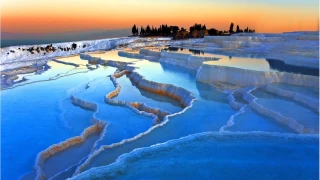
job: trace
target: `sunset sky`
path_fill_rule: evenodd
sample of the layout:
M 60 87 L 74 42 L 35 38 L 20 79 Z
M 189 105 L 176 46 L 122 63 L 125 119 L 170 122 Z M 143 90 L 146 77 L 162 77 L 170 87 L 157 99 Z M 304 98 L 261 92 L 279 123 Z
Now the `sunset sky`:
M 18 33 L 50 33 L 93 30 L 132 28 L 133 23 L 140 27 L 148 24 L 158 26 L 163 23 L 188 28 L 196 22 L 206 24 L 207 28 L 215 28 L 221 30 L 228 30 L 231 21 L 240 25 L 240 29 L 248 26 L 258 32 L 276 32 L 310 30 L 318 30 L 319 24 L 319 7 L 318 0 L 222 0 L 139 0 L 53 0 L 49 1 L 39 0 L 2 0 L 1 5 L 1 27 L 3 32 Z

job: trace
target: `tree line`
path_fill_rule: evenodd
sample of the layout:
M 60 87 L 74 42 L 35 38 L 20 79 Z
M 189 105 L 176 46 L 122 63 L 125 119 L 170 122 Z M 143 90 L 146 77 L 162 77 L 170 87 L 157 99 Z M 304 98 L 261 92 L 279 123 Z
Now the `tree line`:
M 230 34 L 235 33 L 243 33 L 241 32 L 250 33 L 255 33 L 255 30 L 253 29 L 249 29 L 249 27 L 248 27 L 245 29 L 244 30 L 240 29 L 239 25 L 237 25 L 236 30 L 237 31 L 232 30 L 234 29 L 234 23 L 231 23 L 230 25 L 229 32 Z
M 158 27 L 151 26 L 147 25 L 146 27 L 141 26 L 139 32 L 139 28 L 134 25 L 132 28 L 132 34 L 135 35 L 162 35 L 166 36 L 171 35 L 176 33 L 180 30 L 186 30 L 183 28 L 180 29 L 178 26 L 168 26 L 167 24 L 163 24 Z
M 218 30 L 214 28 L 207 29 L 206 25 L 199 24 L 195 23 L 195 24 L 189 27 L 189 32 L 183 27 L 179 28 L 179 26 L 173 25 L 168 26 L 167 24 L 163 24 L 158 27 L 156 27 L 148 25 L 145 27 L 141 26 L 140 29 L 135 25 L 133 25 L 132 30 L 132 34 L 138 36 L 136 35 L 145 36 L 174 36 L 172 37 L 179 36 L 183 36 L 183 38 L 188 37 L 201 37 L 208 35 L 212 36 L 217 35 L 229 35 L 235 33 L 255 33 L 255 29 L 249 29 L 249 27 L 245 28 L 244 30 L 240 29 L 239 25 L 237 25 L 237 27 L 235 31 L 234 30 L 234 23 L 231 23 L 228 31 L 226 30 Z

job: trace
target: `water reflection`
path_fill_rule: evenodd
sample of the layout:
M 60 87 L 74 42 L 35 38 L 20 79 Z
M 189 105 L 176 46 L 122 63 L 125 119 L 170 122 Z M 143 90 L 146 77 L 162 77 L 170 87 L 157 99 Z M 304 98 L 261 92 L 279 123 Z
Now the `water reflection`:
M 192 49 L 187 49 L 176 47 L 166 47 L 168 48 L 164 48 L 163 51 L 176 52 L 180 53 L 193 55 L 206 56 L 211 57 L 212 55 L 208 53 L 205 54 L 204 51 Z
M 88 64 L 88 61 L 86 60 L 81 59 L 79 55 L 75 55 L 77 56 L 62 57 L 58 58 L 55 59 L 57 60 L 68 63 L 73 63 L 78 65 L 82 65 L 84 66 Z
M 175 52 L 185 54 L 195 55 L 197 56 L 212 57 L 219 58 L 219 60 L 210 61 L 206 61 L 205 64 L 224 66 L 239 68 L 252 70 L 263 71 L 281 71 L 295 73 L 302 74 L 306 75 L 319 76 L 319 69 L 316 67 L 317 68 L 300 67 L 292 65 L 285 64 L 283 61 L 274 59 L 257 58 L 249 57 L 244 57 L 230 56 L 212 53 L 208 53 L 200 50 L 182 48 L 174 47 L 168 47 L 162 50 L 164 51 Z
M 269 64 L 271 68 L 272 69 L 280 71 L 290 72 L 300 74 L 316 76 L 319 76 L 319 69 L 315 68 L 311 68 L 299 66 L 289 65 L 284 63 L 283 61 L 274 59 L 266 59 L 266 60 Z
M 198 90 L 199 94 L 199 95 L 201 98 L 202 99 L 212 101 L 224 103 L 228 103 L 227 96 L 227 94 L 225 94 L 218 90 L 212 86 L 196 81 L 196 86 Z
M 274 71 L 274 70 L 270 68 L 269 63 L 263 58 L 252 58 L 236 57 L 220 55 L 216 55 L 215 57 L 220 58 L 219 60 L 209 61 L 203 62 L 206 64 L 215 65 L 232 67 L 245 69 L 261 71 Z
M 87 53 L 91 55 L 89 56 L 95 57 L 102 58 L 100 59 L 107 60 L 113 60 L 125 62 L 130 62 L 139 61 L 139 59 L 130 58 L 124 57 L 118 55 L 118 51 L 116 50 L 112 50 L 110 51 L 95 53 Z

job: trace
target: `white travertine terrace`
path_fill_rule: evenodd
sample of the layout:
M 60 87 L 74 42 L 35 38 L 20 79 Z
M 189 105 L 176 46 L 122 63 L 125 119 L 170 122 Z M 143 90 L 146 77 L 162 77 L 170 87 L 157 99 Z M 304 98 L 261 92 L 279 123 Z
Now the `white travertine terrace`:
M 277 95 L 292 99 L 293 100 L 297 102 L 301 103 L 319 112 L 319 101 L 316 100 L 309 97 L 303 95 L 299 93 L 290 91 L 275 87 L 268 85 L 265 88 L 265 90 L 271 93 L 277 94 Z
M 24 66 L 26 67 L 19 68 L 12 71 L 7 71 L 1 72 L 1 85 L 0 83 L 1 89 L 5 89 L 6 87 L 5 88 L 4 84 L 11 85 L 15 83 L 13 82 L 19 78 L 18 74 L 19 75 L 24 74 L 34 73 L 38 71 L 38 68 L 33 66 Z
M 85 45 L 87 47 L 69 51 L 59 51 L 49 53 L 45 56 L 37 54 L 31 54 L 27 51 L 22 53 L 12 53 L 7 56 L 1 57 L 1 70 L 9 69 L 19 67 L 23 65 L 45 64 L 48 58 L 76 54 L 80 53 L 81 59 L 85 59 L 91 64 L 97 64 L 112 66 L 119 69 L 109 78 L 114 83 L 115 89 L 106 95 L 104 99 L 106 103 L 126 107 L 138 114 L 151 117 L 157 124 L 153 126 L 148 130 L 130 139 L 125 139 L 120 142 L 109 145 L 103 145 L 98 148 L 98 142 L 104 137 L 106 130 L 106 122 L 98 119 L 95 116 L 99 110 L 97 104 L 85 101 L 72 96 L 71 101 L 77 105 L 95 111 L 92 119 L 94 124 L 83 131 L 81 136 L 71 138 L 58 144 L 51 146 L 38 154 L 34 168 L 36 169 L 37 179 L 46 179 L 45 174 L 42 167 L 46 159 L 58 152 L 62 151 L 76 144 L 84 142 L 88 136 L 94 133 L 100 133 L 100 139 L 96 141 L 91 153 L 82 165 L 78 165 L 75 175 L 80 173 L 97 155 L 107 149 L 122 145 L 127 142 L 133 141 L 142 136 L 146 135 L 154 129 L 165 125 L 169 120 L 168 118 L 182 113 L 191 108 L 193 103 L 196 99 L 191 92 L 183 88 L 168 84 L 157 83 L 146 79 L 138 73 L 134 71 L 135 67 L 128 66 L 131 62 L 124 62 L 116 60 L 107 60 L 86 54 L 83 52 L 111 49 L 120 46 L 144 46 L 147 44 L 156 44 L 156 41 L 149 41 L 142 38 L 122 38 L 117 39 L 94 41 L 87 41 L 75 42 L 81 46 Z M 301 94 L 269 86 L 268 84 L 276 82 L 309 87 L 318 88 L 319 84 L 319 77 L 283 72 L 278 72 L 274 71 L 266 72 L 206 64 L 204 62 L 210 60 L 218 60 L 218 58 L 198 56 L 173 52 L 157 51 L 150 49 L 140 49 L 139 53 L 131 51 L 119 51 L 117 55 L 130 58 L 144 59 L 172 64 L 195 70 L 197 70 L 197 81 L 205 83 L 216 83 L 218 82 L 229 83 L 243 87 L 248 86 L 263 86 L 266 91 L 288 98 L 308 106 L 319 112 L 319 102 Z M 260 54 L 265 58 L 272 58 L 283 61 L 286 64 L 298 66 L 310 67 L 315 68 L 319 63 L 318 46 L 315 42 L 319 43 L 319 38 L 318 34 L 306 33 L 286 33 L 279 35 L 247 34 L 249 33 L 236 36 L 221 36 L 207 37 L 200 39 L 170 42 L 170 44 L 188 47 L 194 47 L 197 49 L 215 52 L 215 48 L 219 48 L 219 52 L 226 53 L 244 54 L 249 53 Z M 164 110 L 147 106 L 146 104 L 137 102 L 128 102 L 114 99 L 119 93 L 121 88 L 116 79 L 126 74 L 130 80 L 135 83 L 137 87 L 159 95 L 164 95 L 176 100 L 185 108 L 181 111 L 173 114 Z M 236 101 L 232 93 L 228 97 L 230 106 L 239 111 L 228 120 L 227 124 L 220 129 L 221 133 L 234 124 L 234 117 L 244 112 L 244 109 L 249 106 L 257 112 L 263 115 L 267 116 L 299 133 L 306 134 L 319 133 L 302 125 L 293 118 L 286 117 L 279 113 L 267 108 L 256 102 L 257 98 L 252 95 L 250 91 L 241 92 L 243 96 L 249 103 L 249 105 L 242 104 Z M 11 50 L 17 50 L 18 47 L 1 48 L 1 55 Z M 54 43 L 55 47 L 61 46 L 66 47 L 73 43 Z M 60 62 L 71 65 L 76 65 L 71 63 Z M 20 46 L 25 48 L 32 46 Z
M 319 84 L 319 77 L 306 75 L 283 72 L 272 71 L 268 72 L 250 70 L 231 67 L 220 66 L 205 64 L 203 64 L 198 71 L 197 76 L 197 80 L 204 83 L 219 82 L 225 82 L 241 86 L 262 86 L 274 82 L 284 83 L 288 84 L 304 86 L 309 87 L 318 88 Z
M 190 106 L 185 107 L 182 111 L 172 114 L 165 116 L 163 121 L 153 126 L 146 131 L 142 133 L 141 133 L 134 137 L 129 139 L 122 140 L 121 142 L 112 144 L 110 145 L 106 145 L 102 146 L 98 149 L 89 155 L 85 162 L 79 166 L 77 168 L 73 176 L 80 174 L 86 167 L 95 157 L 101 153 L 106 149 L 109 149 L 118 146 L 120 146 L 128 142 L 134 141 L 135 140 L 150 133 L 153 129 L 158 128 L 165 125 L 169 120 L 168 118 L 171 117 L 184 113 L 187 110 L 192 107 L 193 102 L 198 99 L 192 99 L 192 101 L 190 104 Z
M 48 60 L 44 59 L 45 60 L 33 60 L 21 61 L 13 63 L 0 64 L 0 71 L 3 71 L 0 73 L 2 73 L 6 70 L 11 70 L 22 67 L 29 66 L 35 66 L 37 67 L 42 66 L 46 64 L 47 64 Z
M 284 39 L 280 37 L 270 37 L 252 36 L 205 36 L 203 40 L 203 42 L 213 42 L 220 45 L 225 41 L 229 41 L 246 42 L 279 42 L 284 41 Z
M 270 140 L 276 140 L 273 142 L 280 143 L 287 142 L 289 139 L 295 141 L 297 140 L 305 142 L 306 138 L 308 142 L 311 142 L 317 144 L 319 138 L 315 135 L 301 135 L 284 133 L 264 132 L 205 132 L 201 133 L 193 134 L 177 139 L 175 139 L 148 147 L 136 149 L 128 153 L 122 155 L 112 164 L 105 166 L 93 168 L 83 173 L 73 177 L 69 180 L 81 180 L 93 178 L 98 179 L 102 179 L 107 177 L 112 179 L 113 178 L 118 177 L 116 173 L 118 172 L 126 174 L 130 172 L 125 168 L 138 160 L 145 159 L 153 154 L 157 154 L 163 152 L 167 152 L 177 147 L 183 147 L 187 149 L 186 147 L 191 147 L 190 144 L 195 143 L 210 144 L 210 138 L 214 142 L 222 142 L 230 140 L 230 142 L 236 140 L 240 141 L 244 140 L 246 141 L 250 139 L 254 140 L 259 139 L 264 142 L 270 142 Z M 257 141 L 253 141 L 253 143 L 249 145 L 251 146 Z
M 319 133 L 313 129 L 308 128 L 299 123 L 294 119 L 289 117 L 283 116 L 281 113 L 277 112 L 276 112 L 263 106 L 256 102 L 257 98 L 253 95 L 250 92 L 257 88 L 254 88 L 248 91 L 242 91 L 244 99 L 248 101 L 251 108 L 255 110 L 257 112 L 268 117 L 270 117 L 279 123 L 280 123 L 301 134 L 314 134 Z
M 38 180 L 42 180 L 47 179 L 45 173 L 43 169 L 43 166 L 45 162 L 45 160 L 57 153 L 67 149 L 75 145 L 83 143 L 89 136 L 96 133 L 100 133 L 104 128 L 105 124 L 104 122 L 99 122 L 85 129 L 80 136 L 73 137 L 66 140 L 57 144 L 52 145 L 46 149 L 42 151 L 37 155 L 35 163 L 34 168 L 36 171 L 36 179 Z
M 219 132 L 226 132 L 226 128 L 232 127 L 235 123 L 234 120 L 235 117 L 245 112 L 245 108 L 249 105 L 243 105 L 236 114 L 232 115 L 227 122 L 227 124 L 223 126 L 219 129 Z
M 74 66 L 75 67 L 79 67 L 80 65 L 75 63 L 62 61 L 57 59 L 52 59 L 52 61 L 63 64 L 68 65 Z
M 131 64 L 131 62 L 125 62 L 117 60 L 105 60 L 99 57 L 93 57 L 89 54 L 81 53 L 80 56 L 80 58 L 84 60 L 89 60 L 87 61 L 91 64 L 99 64 L 103 65 L 110 66 L 118 68 L 123 69 L 129 64 Z
M 166 116 L 170 114 L 171 114 L 173 113 L 157 108 L 155 108 L 148 106 L 144 103 L 133 102 L 128 104 L 132 105 L 131 106 L 138 110 L 142 112 L 145 112 L 153 114 L 156 116 L 157 116 L 157 120 L 155 121 L 160 122 L 166 117 L 164 116 Z
M 188 90 L 189 96 L 183 97 L 178 95 L 177 96 L 175 92 L 168 93 L 167 91 L 160 88 L 158 88 L 164 85 L 169 87 L 167 88 L 170 89 L 175 89 L 176 87 L 172 85 L 163 84 L 145 80 L 144 78 L 139 78 L 139 82 L 137 79 L 131 77 L 131 74 L 136 72 L 133 72 L 134 69 L 130 70 L 116 71 L 110 78 L 113 83 L 115 87 L 115 90 L 109 93 L 105 96 L 105 102 L 109 104 L 119 105 L 121 106 L 125 106 L 138 114 L 147 115 L 145 116 L 150 116 L 156 121 L 154 122 L 159 122 L 163 120 L 165 116 L 166 116 L 173 113 L 157 108 L 150 107 L 145 104 L 146 103 L 132 102 L 128 102 L 112 99 L 115 97 L 120 93 L 121 87 L 117 82 L 116 79 L 122 76 L 127 74 L 132 81 L 137 84 L 137 87 L 157 94 L 164 95 L 177 100 L 185 107 L 188 100 L 190 100 L 190 95 L 192 100 L 193 99 L 192 92 L 191 94 Z M 146 86 L 139 86 L 139 85 L 142 80 L 145 85 L 150 84 L 150 87 L 146 88 Z M 131 69 L 130 65 L 129 67 L 128 65 L 127 69 Z M 185 93 L 186 89 L 185 91 L 181 90 L 184 92 L 180 94 Z M 185 98 L 185 101 L 181 99 Z
M 262 58 L 280 60 L 284 62 L 285 64 L 313 68 L 318 67 L 319 63 L 319 32 L 292 32 L 294 33 L 272 34 L 263 34 L 245 33 L 241 33 L 230 36 L 206 36 L 201 40 L 197 40 L 181 42 L 171 42 L 172 46 L 181 47 L 189 47 L 207 52 L 218 52 L 227 55 L 245 56 L 249 54 L 256 55 Z
M 144 56 L 145 55 L 133 52 L 122 51 L 118 51 L 118 55 L 122 57 L 125 57 L 138 59 L 142 59 Z
M 177 115 L 182 113 L 192 106 L 193 102 L 197 99 L 192 95 L 192 93 L 182 88 L 174 86 L 174 85 L 158 83 L 144 79 L 144 77 L 134 71 L 135 67 L 127 66 L 127 64 L 122 64 L 116 67 L 120 69 L 125 66 L 125 70 L 119 71 L 118 69 L 112 76 L 111 74 L 110 79 L 113 83 L 116 89 L 109 93 L 105 97 L 105 102 L 111 104 L 117 105 L 124 106 L 132 110 L 138 114 L 152 117 L 157 124 L 153 126 L 147 131 L 140 134 L 130 139 L 126 139 L 120 142 L 109 145 L 102 146 L 96 150 L 96 144 L 104 135 L 96 142 L 93 148 L 94 151 L 90 154 L 87 160 L 81 165 L 76 170 L 75 174 L 77 174 L 97 155 L 105 149 L 120 145 L 126 142 L 132 141 L 142 136 L 147 134 L 155 128 L 159 127 L 163 125 L 168 122 L 168 117 Z M 115 79 L 127 74 L 132 81 L 137 84 L 137 87 L 157 94 L 164 95 L 179 101 L 184 107 L 182 111 L 173 114 L 164 110 L 150 107 L 143 103 L 121 101 L 112 99 L 117 96 L 121 89 L 121 87 Z M 98 112 L 98 108 L 96 104 L 84 101 L 76 98 L 72 96 L 71 98 L 72 102 L 84 108 L 87 108 Z M 90 60 L 90 55 L 82 57 Z M 103 135 L 106 131 L 106 127 L 102 133 Z M 96 119 L 94 113 L 93 119 Z
M 124 70 L 120 72 L 117 70 L 114 74 L 110 76 L 110 80 L 111 80 L 115 88 L 116 89 L 112 91 L 106 95 L 104 99 L 105 103 L 110 104 L 127 107 L 128 108 L 136 113 L 136 114 L 141 115 L 148 116 L 152 118 L 154 122 L 155 122 L 159 121 L 159 117 L 157 115 L 150 112 L 145 111 L 141 111 L 133 106 L 132 106 L 130 102 L 112 99 L 115 97 L 120 93 L 121 87 L 116 80 L 118 78 L 126 74 L 130 73 L 130 71 L 126 70 Z
M 77 98 L 73 96 L 71 96 L 71 102 L 78 106 L 82 107 L 82 108 L 91 110 L 92 111 L 98 111 L 98 106 L 94 103 L 85 101 L 81 99 Z
M 241 108 L 245 105 L 236 101 L 234 96 L 233 93 L 235 92 L 231 92 L 228 96 L 227 98 L 229 102 L 229 105 L 233 108 L 237 110 L 241 109 Z
M 120 142 L 109 145 L 104 145 L 99 148 L 89 155 L 85 162 L 78 167 L 75 172 L 74 175 L 81 173 L 82 171 L 95 157 L 106 149 L 112 148 L 116 146 L 119 146 L 127 142 L 130 142 L 135 140 L 142 136 L 146 135 L 154 129 L 163 126 L 170 120 L 167 118 L 184 113 L 187 109 L 191 108 L 193 103 L 196 99 L 192 93 L 183 88 L 168 84 L 157 83 L 152 81 L 147 80 L 141 75 L 134 71 L 134 67 L 126 66 L 125 70 L 121 71 L 117 70 L 110 78 L 113 83 L 116 89 L 105 96 L 105 102 L 108 103 L 127 107 L 128 108 L 139 114 L 153 117 L 159 123 L 153 126 L 146 131 L 137 135 L 134 137 L 129 139 L 125 139 Z M 179 101 L 184 108 L 183 110 L 177 113 L 171 113 L 157 108 L 153 108 L 148 106 L 143 103 L 121 101 L 112 99 L 117 96 L 121 89 L 121 86 L 117 83 L 116 78 L 120 77 L 127 74 L 132 81 L 137 84 L 137 87 L 160 95 L 164 95 Z
M 195 98 L 192 93 L 187 90 L 183 88 L 179 87 L 169 84 L 164 84 L 151 81 L 147 80 L 142 76 L 136 72 L 133 71 L 129 76 L 129 77 L 132 81 L 136 83 L 137 87 L 146 90 L 160 95 L 164 95 L 174 99 L 180 102 L 180 104 L 184 107 L 190 106 L 192 102 L 193 98 L 194 100 Z
M 218 58 L 206 57 L 192 55 L 173 52 L 169 52 L 163 51 L 161 52 L 150 49 L 140 49 L 140 54 L 144 55 L 144 59 L 177 65 L 187 68 L 197 70 L 197 81 L 205 83 L 211 83 L 222 82 L 242 86 L 264 86 L 274 82 L 278 82 L 309 87 L 319 88 L 319 77 L 285 72 L 280 72 L 274 71 L 266 72 L 229 67 L 206 64 L 205 61 L 212 60 L 218 60 Z M 316 33 L 312 34 L 309 38 L 309 33 L 273 35 L 256 34 L 252 34 L 256 36 L 243 36 L 239 34 L 240 36 L 206 37 L 202 40 L 196 40 L 181 42 L 176 42 L 184 45 L 195 46 L 202 48 L 206 48 L 210 45 L 215 44 L 223 49 L 229 49 L 223 46 L 224 43 L 233 45 L 235 49 L 239 49 L 243 46 L 250 49 L 256 46 L 260 47 L 266 44 L 266 51 L 274 51 L 266 56 L 281 60 L 290 65 L 302 65 L 306 67 L 317 67 L 319 62 L 314 59 L 318 57 L 318 46 L 306 48 L 307 42 L 304 40 L 311 40 L 309 43 L 314 41 Z M 317 110 L 317 102 L 296 94 L 294 99 Z M 126 57 L 137 57 L 137 53 L 125 52 Z M 229 104 L 234 108 L 238 108 L 241 107 L 233 103 Z
M 155 56 L 160 57 L 161 53 L 160 51 L 155 51 L 148 49 L 140 49 L 139 53 L 147 56 Z
M 129 37 L 125 37 L 121 38 L 113 38 L 96 40 L 82 41 L 71 42 L 59 43 L 55 43 L 51 44 L 55 50 L 53 51 L 50 47 L 50 50 L 42 50 L 38 52 L 36 51 L 30 52 L 26 50 L 30 48 L 36 49 L 41 47 L 44 48 L 50 44 L 34 45 L 11 46 L 9 47 L 1 48 L 0 65 L 0 71 L 8 69 L 16 68 L 20 67 L 24 65 L 30 65 L 35 63 L 35 61 L 47 61 L 55 57 L 60 57 L 74 55 L 81 53 L 88 52 L 103 50 L 108 50 L 127 45 L 130 47 L 142 47 L 148 45 L 152 45 L 167 44 L 172 38 L 150 38 Z M 74 49 L 71 48 L 73 43 L 75 43 L 77 47 Z M 65 48 L 70 48 L 67 50 L 62 50 Z
M 93 57 L 88 54 L 80 54 L 80 58 L 83 59 L 89 60 L 89 62 L 93 60 L 100 64 L 107 65 L 119 68 L 120 69 L 124 69 L 126 70 L 120 72 L 118 71 L 113 75 L 110 77 L 116 88 L 115 90 L 106 95 L 105 101 L 116 101 L 110 99 L 114 97 L 120 92 L 121 88 L 116 81 L 116 78 L 121 76 L 125 74 L 129 74 L 129 78 L 135 83 L 137 84 L 137 87 L 157 94 L 164 95 L 177 100 L 185 107 L 190 105 L 191 100 L 195 97 L 188 91 L 182 88 L 174 86 L 174 85 L 158 83 L 151 81 L 147 80 L 142 76 L 133 70 L 136 68 L 127 65 L 131 63 L 129 63 L 113 60 L 102 60 L 101 58 L 97 58 Z
M 197 56 L 188 54 L 184 54 L 173 52 L 167 52 L 163 51 L 162 53 L 161 51 L 161 57 L 159 60 L 159 62 L 163 62 L 175 65 L 181 66 L 192 69 L 197 69 L 201 66 L 204 61 L 208 61 L 217 60 L 220 58 L 211 57 Z

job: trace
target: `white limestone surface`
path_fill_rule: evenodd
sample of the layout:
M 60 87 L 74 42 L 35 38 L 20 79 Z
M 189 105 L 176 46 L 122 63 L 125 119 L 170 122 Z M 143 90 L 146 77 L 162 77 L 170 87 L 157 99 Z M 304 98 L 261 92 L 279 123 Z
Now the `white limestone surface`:
M 251 70 L 230 67 L 211 65 L 207 64 L 203 64 L 198 71 L 196 80 L 204 83 L 223 82 L 229 83 L 241 86 L 261 86 L 266 85 L 273 82 L 277 82 L 303 86 L 317 88 L 319 87 L 319 77 L 315 76 L 304 75 L 285 72 L 279 72 L 273 71 L 267 72 Z

